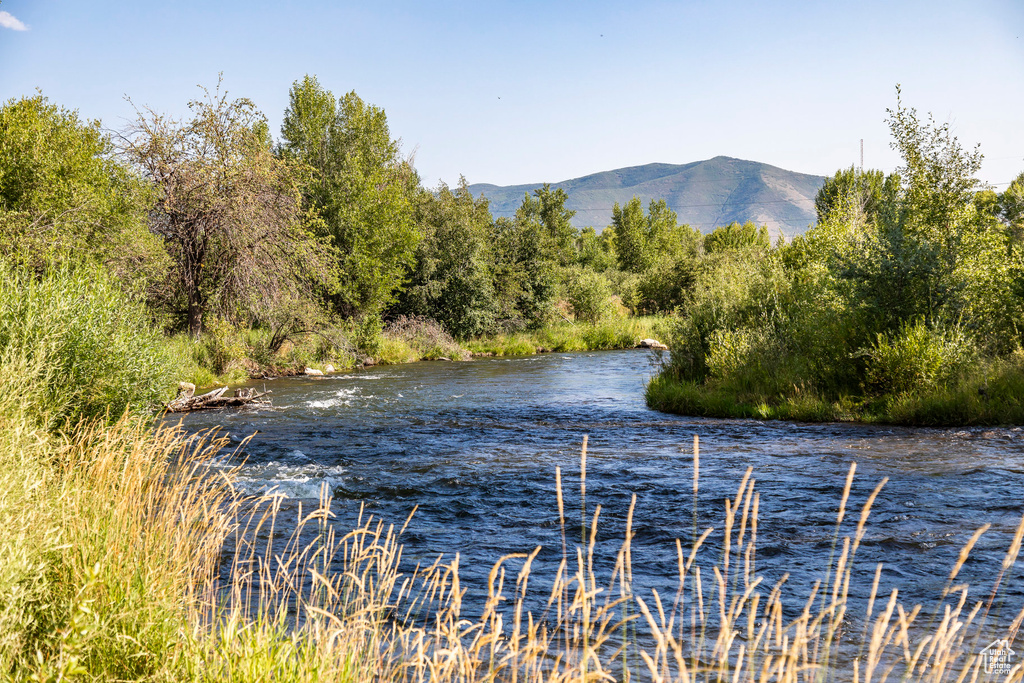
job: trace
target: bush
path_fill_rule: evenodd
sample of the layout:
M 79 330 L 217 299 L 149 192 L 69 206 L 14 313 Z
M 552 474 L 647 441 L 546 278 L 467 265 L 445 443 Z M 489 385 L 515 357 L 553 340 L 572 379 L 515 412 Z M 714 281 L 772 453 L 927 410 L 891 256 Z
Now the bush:
M 695 257 L 687 255 L 675 261 L 663 260 L 637 280 L 634 292 L 634 308 L 639 312 L 648 314 L 669 312 L 685 303 L 687 296 L 695 283 L 697 269 Z
M 875 343 L 868 353 L 870 358 L 867 368 L 867 385 L 877 394 L 898 394 L 925 391 L 945 387 L 958 378 L 976 358 L 976 350 L 972 342 L 959 329 L 947 330 L 927 326 L 922 320 L 911 323 L 906 323 L 896 332 L 878 334 Z
M 607 278 L 600 274 L 587 270 L 577 269 L 571 271 L 567 279 L 566 293 L 573 315 L 577 320 L 589 323 L 596 323 L 611 314 L 614 309 L 611 300 L 612 292 Z
M 37 416 L 50 428 L 59 427 L 66 420 L 75 421 L 92 417 L 119 418 L 126 409 L 143 410 L 168 398 L 174 383 L 177 368 L 159 333 L 150 327 L 145 306 L 129 297 L 101 271 L 67 267 L 57 268 L 40 277 L 0 264 L 0 358 L 4 364 L 19 363 L 34 369 L 43 397 L 34 403 Z
M 202 338 L 202 343 L 206 350 L 210 366 L 214 373 L 220 375 L 234 366 L 240 366 L 245 368 L 251 349 L 243 337 L 242 333 L 229 322 L 222 319 L 216 319 L 208 324 Z
M 390 362 L 405 362 L 418 359 L 435 360 L 439 358 L 461 359 L 467 354 L 438 322 L 428 318 L 417 316 L 399 316 L 384 329 L 384 339 L 388 358 L 401 356 L 393 342 L 398 341 L 404 343 L 411 353 L 403 354 L 410 357 L 405 360 L 394 360 Z

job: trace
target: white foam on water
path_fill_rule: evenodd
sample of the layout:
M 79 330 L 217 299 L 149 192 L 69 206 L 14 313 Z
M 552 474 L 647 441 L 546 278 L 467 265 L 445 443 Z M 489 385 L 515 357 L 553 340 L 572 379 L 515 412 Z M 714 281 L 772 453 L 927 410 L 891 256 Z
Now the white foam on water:
M 363 374 L 333 375 L 328 378 L 332 380 L 365 381 L 399 378 L 406 376 L 401 373 L 386 373 L 384 374 L 367 375 Z
M 338 486 L 345 471 L 341 466 L 327 467 L 315 462 L 296 464 L 271 461 L 266 463 L 244 466 L 236 478 L 236 486 L 246 495 L 260 495 L 272 493 L 281 494 L 289 498 L 318 499 L 320 495 L 322 486 L 326 484 L 329 492 Z
M 359 391 L 358 387 L 340 389 L 330 398 L 322 400 L 314 400 L 307 403 L 307 407 L 315 409 L 324 409 L 342 406 L 348 406 L 352 404 L 352 400 Z

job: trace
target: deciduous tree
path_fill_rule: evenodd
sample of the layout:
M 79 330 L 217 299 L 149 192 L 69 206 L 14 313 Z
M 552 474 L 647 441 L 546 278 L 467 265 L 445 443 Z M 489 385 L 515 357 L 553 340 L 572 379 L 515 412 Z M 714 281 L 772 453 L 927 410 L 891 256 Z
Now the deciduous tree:
M 111 140 L 102 132 L 98 121 L 82 121 L 76 112 L 57 106 L 41 95 L 7 101 L 0 109 L 0 253 L 37 269 L 48 263 L 71 261 L 99 262 L 124 281 L 159 277 L 168 262 L 159 242 L 148 233 L 146 217 L 151 198 L 145 183 L 115 157 Z
M 398 141 L 391 138 L 384 110 L 366 103 L 353 91 L 338 99 L 309 75 L 292 85 L 282 128 L 281 152 L 284 157 L 301 161 L 311 169 L 311 176 L 303 191 L 304 205 L 321 219 L 323 232 L 340 255 L 336 275 L 340 287 L 331 299 L 336 310 L 345 316 L 376 315 L 394 300 L 415 257 L 415 249 L 420 237 L 413 220 L 414 198 L 418 191 L 418 179 L 410 163 L 401 158 Z
M 476 200 L 469 191 L 463 177 L 455 191 L 442 183 L 435 193 L 425 193 L 417 210 L 417 223 L 424 237 L 416 249 L 416 262 L 410 272 L 409 283 L 401 294 L 395 312 L 427 316 L 441 323 L 449 333 L 458 338 L 466 338 L 488 331 L 493 325 L 496 314 L 496 303 L 488 256 L 489 250 L 487 242 L 492 220 L 487 201 L 483 196 Z
M 154 186 L 158 197 L 149 218 L 152 231 L 162 237 L 175 264 L 166 303 L 182 315 L 190 333 L 199 335 L 205 315 L 211 311 L 230 319 L 259 322 L 284 306 L 308 299 L 312 289 L 330 282 L 330 250 L 311 236 L 301 209 L 298 176 L 293 165 L 273 155 L 264 118 L 249 99 L 230 99 L 218 84 L 217 90 L 189 103 L 192 118 L 182 122 L 146 109 L 139 110 L 137 120 L 123 136 L 123 153 Z

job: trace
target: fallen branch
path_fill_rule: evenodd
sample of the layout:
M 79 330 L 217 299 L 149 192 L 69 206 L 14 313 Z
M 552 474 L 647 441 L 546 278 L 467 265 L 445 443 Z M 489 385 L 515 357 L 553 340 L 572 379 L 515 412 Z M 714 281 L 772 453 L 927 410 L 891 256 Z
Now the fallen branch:
M 194 383 L 182 382 L 179 386 L 179 395 L 167 405 L 167 412 L 178 413 L 213 408 L 242 406 L 254 403 L 269 405 L 271 401 L 265 397 L 272 392 L 268 390 L 260 392 L 254 388 L 240 388 L 235 390 L 231 396 L 225 396 L 228 387 L 222 387 L 198 396 L 194 395 L 195 389 Z

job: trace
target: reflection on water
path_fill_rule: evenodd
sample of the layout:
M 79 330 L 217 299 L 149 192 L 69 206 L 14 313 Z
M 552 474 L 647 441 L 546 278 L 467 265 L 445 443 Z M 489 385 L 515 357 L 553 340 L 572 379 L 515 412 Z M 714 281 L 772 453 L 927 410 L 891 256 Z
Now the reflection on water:
M 717 527 L 707 547 L 709 565 L 720 552 L 723 500 L 734 495 L 745 470 L 751 466 L 760 496 L 757 567 L 769 587 L 787 571 L 790 602 L 799 602 L 823 573 L 832 545 L 837 508 L 850 462 L 859 463 L 843 533 L 853 531 L 860 507 L 883 476 L 890 479 L 877 500 L 855 567 L 855 601 L 865 599 L 877 563 L 884 563 L 880 594 L 899 586 L 903 602 L 932 601 L 942 588 L 961 545 L 984 523 L 992 524 L 957 580 L 991 585 L 1023 510 L 1024 434 L 1019 428 L 922 429 L 840 424 L 821 425 L 677 417 L 649 411 L 643 401 L 643 385 L 653 372 L 648 352 L 621 351 L 371 368 L 323 379 L 295 378 L 265 383 L 273 390 L 274 408 L 190 414 L 184 421 L 190 430 L 221 424 L 236 442 L 258 431 L 246 448 L 241 485 L 253 493 L 274 488 L 299 501 L 316 497 L 323 481 L 332 489 L 339 526 L 354 525 L 360 507 L 399 526 L 417 504 L 419 508 L 404 537 L 407 562 L 431 561 L 439 554 L 458 554 L 469 605 L 479 600 L 489 568 L 503 554 L 543 547 L 533 574 L 553 573 L 562 552 L 554 483 L 556 466 L 562 469 L 570 527 L 579 535 L 579 447 L 584 433 L 589 435 L 586 508 L 602 505 L 599 570 L 609 576 L 621 540 L 631 496 L 636 493 L 633 552 L 636 592 L 675 590 L 676 583 L 675 538 L 689 544 L 694 524 L 692 485 L 692 436 L 698 433 L 702 445 L 697 527 Z M 1023 594 L 1019 573 L 1004 579 L 1006 620 L 1017 612 Z

